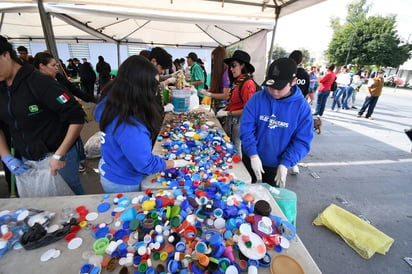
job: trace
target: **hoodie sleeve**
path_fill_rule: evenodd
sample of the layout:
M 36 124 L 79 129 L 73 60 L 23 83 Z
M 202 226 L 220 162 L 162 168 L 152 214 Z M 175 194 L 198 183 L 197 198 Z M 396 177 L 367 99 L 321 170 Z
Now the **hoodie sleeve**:
M 133 125 L 125 124 L 121 126 L 117 129 L 118 133 L 116 140 L 119 145 L 122 152 L 134 168 L 139 172 L 146 175 L 155 173 L 165 169 L 166 168 L 166 164 L 165 160 L 158 156 L 152 153 L 152 143 L 151 139 L 150 134 L 146 127 L 139 123 L 138 125 Z
M 309 106 L 306 102 L 301 107 L 299 112 L 299 116 L 296 128 L 285 151 L 282 154 L 280 158 L 280 164 L 290 167 L 295 165 L 305 157 L 309 153 L 314 134 L 313 126 L 313 119 L 311 114 L 311 110 Z
M 51 78 L 36 71 L 32 73 L 33 81 L 29 81 L 32 83 L 30 87 L 35 98 L 46 108 L 50 110 L 55 113 L 59 116 L 60 121 L 65 122 L 69 124 L 84 124 L 85 120 L 85 115 L 79 102 L 68 92 L 67 88 Z
M 256 106 L 257 99 L 256 101 L 257 96 L 255 95 L 250 98 L 247 102 L 243 110 L 241 121 L 240 130 L 240 137 L 242 144 L 242 148 L 246 154 L 249 156 L 257 154 L 257 142 L 256 135 L 258 116 Z

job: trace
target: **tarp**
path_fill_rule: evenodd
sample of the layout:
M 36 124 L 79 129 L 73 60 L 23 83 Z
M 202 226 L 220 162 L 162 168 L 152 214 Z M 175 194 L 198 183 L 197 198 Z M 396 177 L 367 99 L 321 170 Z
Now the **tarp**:
M 56 41 L 77 42 L 113 42 L 123 44 L 134 43 L 150 45 L 185 47 L 215 47 L 219 45 L 228 46 L 241 41 L 262 30 L 272 30 L 275 24 L 276 12 L 283 16 L 312 5 L 324 0 L 218 0 L 157 0 L 153 1 L 141 0 L 93 0 L 73 1 L 56 0 L 43 2 L 44 9 L 51 17 L 54 34 Z M 42 26 L 38 12 L 38 1 L 31 1 L 0 1 L 1 18 L 0 23 L 0 33 L 12 40 L 35 40 L 44 39 Z

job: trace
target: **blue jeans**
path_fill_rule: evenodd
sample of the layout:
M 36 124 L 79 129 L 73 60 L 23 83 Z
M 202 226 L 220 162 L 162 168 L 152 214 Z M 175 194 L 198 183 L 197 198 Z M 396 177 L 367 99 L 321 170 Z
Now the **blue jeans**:
M 364 102 L 359 112 L 357 114 L 361 116 L 365 111 L 367 107 L 368 109 L 367 113 L 365 117 L 368 118 L 372 116 L 375 107 L 379 98 L 379 96 L 369 96 L 371 97 L 366 97 Z
M 322 116 L 325 109 L 326 103 L 330 93 L 330 91 L 318 91 L 317 98 L 316 109 L 314 115 L 317 115 Z
M 133 192 L 137 192 L 141 191 L 141 184 L 133 185 L 127 185 L 114 183 L 110 181 L 102 176 L 100 176 L 100 181 L 103 188 L 106 193 L 114 193 Z
M 80 160 L 78 151 L 77 146 L 75 143 L 71 148 L 66 154 L 66 164 L 64 168 L 57 171 L 60 174 L 76 195 L 81 195 L 85 194 L 85 193 L 80 180 L 79 169 L 79 164 Z
M 338 88 L 334 96 L 334 98 L 331 109 L 333 110 L 337 104 L 338 109 L 339 108 L 341 108 L 341 105 L 340 98 L 345 91 L 346 89 L 346 87 L 341 87 L 343 86 L 339 87 Z
M 342 108 L 347 109 L 349 109 L 348 102 L 350 99 L 351 101 L 352 94 L 354 90 L 354 88 L 350 86 L 349 85 L 346 89 L 345 94 L 345 99 L 344 99 Z

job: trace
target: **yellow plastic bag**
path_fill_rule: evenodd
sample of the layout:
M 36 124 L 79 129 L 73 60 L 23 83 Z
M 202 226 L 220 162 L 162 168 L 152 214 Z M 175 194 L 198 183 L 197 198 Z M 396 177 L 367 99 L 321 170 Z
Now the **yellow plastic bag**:
M 203 96 L 205 97 L 203 98 L 201 104 L 204 105 L 211 105 L 211 97 L 207 96 Z
M 370 259 L 376 251 L 380 254 L 385 255 L 389 250 L 394 241 L 395 240 L 368 223 L 360 218 L 342 208 L 341 208 L 334 204 L 330 204 L 312 223 L 319 226 L 324 224 L 327 228 L 341 236 L 344 241 L 365 259 Z

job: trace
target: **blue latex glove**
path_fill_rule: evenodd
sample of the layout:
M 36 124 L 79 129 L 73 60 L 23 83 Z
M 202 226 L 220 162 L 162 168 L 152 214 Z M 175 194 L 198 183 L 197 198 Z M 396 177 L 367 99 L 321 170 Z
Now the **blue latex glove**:
M 24 173 L 29 169 L 30 169 L 30 166 L 26 164 L 21 160 L 12 156 L 13 155 L 8 155 L 4 157 L 2 157 L 2 160 L 6 165 L 10 171 L 12 173 L 17 176 L 18 176 Z

